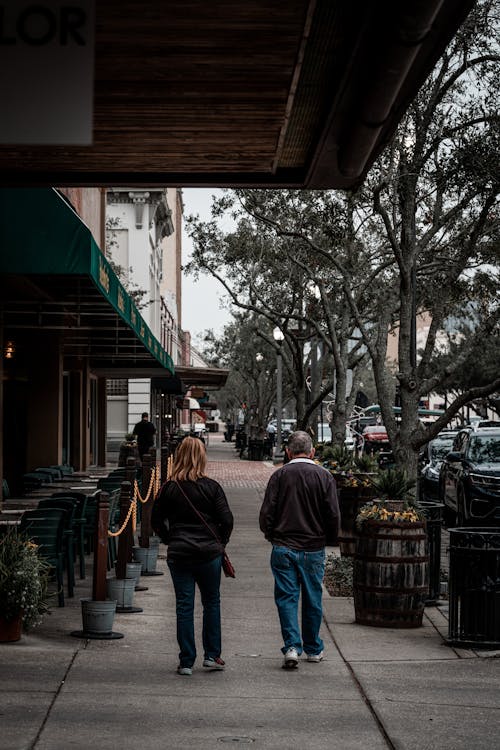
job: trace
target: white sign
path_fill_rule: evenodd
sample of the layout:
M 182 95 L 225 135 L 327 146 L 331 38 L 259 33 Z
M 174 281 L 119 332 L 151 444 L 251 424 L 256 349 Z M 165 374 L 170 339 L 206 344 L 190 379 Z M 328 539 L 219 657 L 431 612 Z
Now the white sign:
M 92 143 L 94 58 L 94 0 L 53 0 L 37 3 L 20 1 L 0 2 L 0 99 L 2 106 L 0 121 L 0 144 L 18 144 L 87 145 Z

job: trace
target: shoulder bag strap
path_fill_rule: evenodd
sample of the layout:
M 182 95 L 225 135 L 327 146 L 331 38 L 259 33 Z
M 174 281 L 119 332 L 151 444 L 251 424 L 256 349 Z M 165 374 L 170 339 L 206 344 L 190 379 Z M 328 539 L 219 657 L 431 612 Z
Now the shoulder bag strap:
M 218 536 L 208 524 L 203 517 L 195 507 L 190 500 L 188 496 L 180 485 L 177 480 L 173 480 L 185 498 L 191 508 L 206 527 L 218 542 L 222 545 L 222 543 Z

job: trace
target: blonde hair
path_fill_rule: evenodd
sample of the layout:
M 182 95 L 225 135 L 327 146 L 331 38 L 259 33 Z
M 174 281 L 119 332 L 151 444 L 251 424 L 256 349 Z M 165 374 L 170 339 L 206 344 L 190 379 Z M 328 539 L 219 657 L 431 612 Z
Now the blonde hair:
M 191 437 L 185 437 L 177 449 L 174 458 L 172 472 L 170 479 L 175 480 L 190 480 L 194 481 L 205 475 L 205 471 L 207 459 L 205 445 L 200 439 Z

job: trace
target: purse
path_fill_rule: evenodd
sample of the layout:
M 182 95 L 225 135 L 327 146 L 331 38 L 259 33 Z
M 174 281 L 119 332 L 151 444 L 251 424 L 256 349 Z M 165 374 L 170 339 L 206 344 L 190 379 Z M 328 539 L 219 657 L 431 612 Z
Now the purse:
M 218 536 L 208 524 L 192 503 L 187 495 L 177 481 L 178 480 L 174 480 L 177 486 L 184 496 L 191 508 L 210 532 L 221 545 L 222 547 L 222 543 Z M 226 577 L 235 578 L 235 570 L 224 548 L 222 555 L 222 569 Z
M 222 567 L 225 577 L 235 578 L 235 571 L 234 567 L 229 558 L 225 550 L 224 550 L 223 554 L 222 563 Z

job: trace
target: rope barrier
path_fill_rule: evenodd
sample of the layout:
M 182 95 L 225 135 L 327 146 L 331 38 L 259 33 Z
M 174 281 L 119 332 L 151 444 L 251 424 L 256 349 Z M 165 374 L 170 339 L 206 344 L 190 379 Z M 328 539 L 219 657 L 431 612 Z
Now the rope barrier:
M 108 529 L 108 537 L 117 537 L 121 535 L 126 528 L 129 521 L 132 517 L 132 530 L 134 534 L 137 526 L 137 502 L 138 498 L 144 505 L 149 499 L 154 486 L 154 495 L 157 495 L 161 485 L 161 482 L 158 467 L 156 466 L 152 469 L 148 491 L 145 498 L 141 496 L 138 485 L 137 480 L 134 480 L 134 493 L 133 497 L 130 501 L 129 509 L 126 517 L 119 531 L 113 532 Z M 170 466 L 170 470 L 167 471 L 167 476 L 170 476 L 171 470 L 171 463 Z M 171 458 L 169 457 L 169 463 Z
M 137 480 L 134 480 L 134 498 L 137 498 L 144 504 L 150 499 L 151 493 L 156 482 L 156 477 L 158 470 L 156 466 L 152 470 L 150 480 L 149 487 L 145 498 L 142 497 L 140 493 L 138 484 Z
M 126 527 L 132 515 L 132 526 L 133 532 L 135 532 L 136 526 L 136 517 L 137 509 L 135 496 L 130 502 L 129 510 L 121 528 L 115 532 L 111 532 L 108 528 L 108 537 L 117 537 L 122 534 Z

